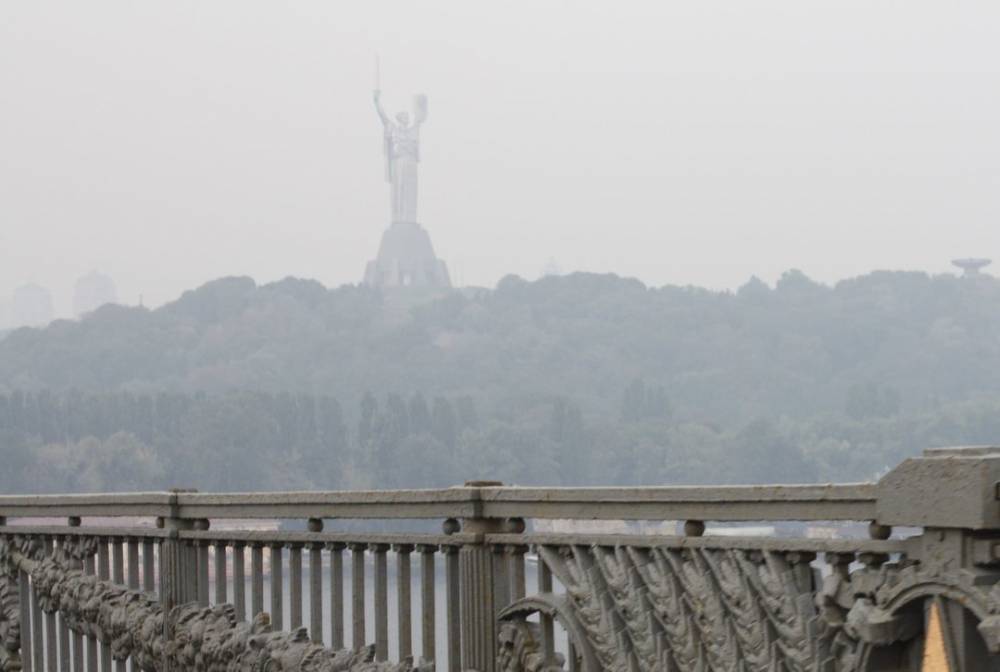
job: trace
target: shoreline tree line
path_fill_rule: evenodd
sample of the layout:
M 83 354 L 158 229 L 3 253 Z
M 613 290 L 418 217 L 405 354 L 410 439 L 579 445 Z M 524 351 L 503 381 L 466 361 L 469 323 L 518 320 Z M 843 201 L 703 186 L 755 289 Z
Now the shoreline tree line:
M 510 276 L 495 288 L 425 294 L 383 293 L 355 286 L 328 289 L 313 281 L 291 279 L 260 286 L 243 277 L 211 282 L 156 310 L 108 305 L 79 321 L 59 321 L 44 329 L 20 329 L 0 338 L 0 452 L 6 460 L 0 483 L 6 492 L 128 490 L 188 487 L 210 490 L 442 487 L 485 476 L 514 484 L 581 485 L 796 482 L 867 480 L 927 446 L 997 442 L 1000 437 L 1000 280 L 881 271 L 827 287 L 793 270 L 771 287 L 754 279 L 733 293 L 686 287 L 651 288 L 616 276 L 577 274 L 529 282 Z

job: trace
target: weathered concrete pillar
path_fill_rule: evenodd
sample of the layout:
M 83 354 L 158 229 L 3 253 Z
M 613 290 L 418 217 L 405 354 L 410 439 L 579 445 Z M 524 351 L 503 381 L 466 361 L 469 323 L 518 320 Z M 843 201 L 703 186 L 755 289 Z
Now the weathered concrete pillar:
M 884 612 L 877 619 L 859 620 L 861 637 L 871 639 L 891 651 L 896 640 L 910 643 L 910 650 L 920 656 L 922 670 L 944 669 L 980 672 L 995 670 L 1000 654 L 1000 620 L 996 608 L 996 586 L 1000 584 L 1000 547 L 995 532 L 1000 526 L 1000 447 L 981 446 L 977 447 L 930 449 L 918 457 L 907 459 L 880 480 L 877 487 L 877 519 L 870 528 L 870 535 L 876 539 L 889 536 L 893 527 L 923 527 L 924 533 L 914 538 L 908 556 L 916 564 L 893 585 L 883 587 L 879 594 Z M 879 566 L 889 560 L 882 557 Z
M 486 534 L 502 532 L 502 520 L 477 517 L 462 519 L 462 533 L 473 536 L 470 541 L 462 545 L 459 551 L 459 566 L 461 582 L 462 669 L 483 672 L 494 672 L 498 646 L 496 614 L 499 608 L 496 580 L 496 555 L 492 547 L 484 543 Z M 489 481 L 471 481 L 466 483 L 466 487 L 485 487 L 502 486 L 501 482 Z
M 195 596 L 189 594 L 187 577 L 193 575 L 195 567 L 191 565 L 191 555 L 179 537 L 179 531 L 193 529 L 194 521 L 182 519 L 179 515 L 177 495 L 182 492 L 194 492 L 190 490 L 173 489 L 171 493 L 171 514 L 157 520 L 157 526 L 166 530 L 167 535 L 163 540 L 160 547 L 160 601 L 164 612 L 163 627 L 164 642 L 173 641 L 174 627 L 171 611 L 174 607 L 194 600 Z M 171 672 L 169 660 L 165 654 L 161 669 L 165 672 Z

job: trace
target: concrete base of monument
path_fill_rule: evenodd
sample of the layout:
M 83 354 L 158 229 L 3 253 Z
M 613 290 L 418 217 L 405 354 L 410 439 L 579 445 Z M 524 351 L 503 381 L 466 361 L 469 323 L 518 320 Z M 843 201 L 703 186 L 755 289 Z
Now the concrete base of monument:
M 376 287 L 401 287 L 450 288 L 451 284 L 446 264 L 436 257 L 428 232 L 416 222 L 394 222 L 383 234 L 377 258 L 367 263 L 364 279 L 364 285 Z

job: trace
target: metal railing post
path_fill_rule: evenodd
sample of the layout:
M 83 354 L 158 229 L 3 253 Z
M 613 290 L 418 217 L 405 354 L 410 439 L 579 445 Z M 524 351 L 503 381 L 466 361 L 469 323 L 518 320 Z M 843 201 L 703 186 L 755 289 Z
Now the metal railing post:
M 193 528 L 193 521 L 181 518 L 179 514 L 178 493 L 194 491 L 175 489 L 170 491 L 170 515 L 157 519 L 157 526 L 168 531 L 161 544 L 160 591 L 160 599 L 164 614 L 163 623 L 163 632 L 164 642 L 173 642 L 174 626 L 172 611 L 175 607 L 194 600 L 197 596 L 190 594 L 188 577 L 197 570 L 191 563 L 191 555 L 180 538 L 179 533 Z M 161 669 L 165 672 L 172 672 L 169 658 L 165 651 Z
M 491 547 L 485 543 L 485 535 L 502 532 L 502 520 L 481 517 L 481 507 L 477 506 L 474 517 L 464 518 L 462 522 L 462 533 L 473 538 L 461 546 L 458 553 L 460 580 L 461 628 L 462 653 L 461 660 L 463 670 L 475 670 L 479 672 L 494 672 L 498 649 L 498 632 L 496 615 L 500 607 L 496 581 L 495 554 Z M 468 481 L 465 486 L 471 488 L 494 487 L 503 485 L 495 481 Z
M 910 554 L 916 560 L 924 583 L 938 586 L 933 590 L 914 590 L 915 599 L 923 601 L 923 611 L 897 609 L 890 624 L 901 630 L 914 626 L 907 618 L 923 626 L 925 660 L 923 669 L 931 669 L 926 661 L 937 655 L 950 658 L 951 669 L 973 672 L 995 668 L 1000 641 L 1000 617 L 975 615 L 970 606 L 976 598 L 975 586 L 1000 586 L 1000 545 L 995 541 L 1000 522 L 1000 446 L 972 446 L 967 447 L 927 449 L 920 456 L 907 459 L 880 479 L 877 488 L 877 517 L 868 528 L 871 539 L 888 539 L 894 526 L 924 528 Z M 857 558 L 874 572 L 890 561 L 889 555 L 866 553 Z

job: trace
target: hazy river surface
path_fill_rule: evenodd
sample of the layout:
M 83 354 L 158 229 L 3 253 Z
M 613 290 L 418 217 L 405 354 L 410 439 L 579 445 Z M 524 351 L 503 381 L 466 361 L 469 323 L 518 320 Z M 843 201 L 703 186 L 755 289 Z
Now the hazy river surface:
M 435 598 L 435 660 L 439 671 L 447 668 L 447 611 L 445 574 L 443 565 L 439 561 L 436 565 Z M 420 569 L 418 561 L 413 564 L 411 575 L 411 599 L 412 649 L 414 657 L 424 657 L 422 646 L 422 627 Z M 390 660 L 397 660 L 399 637 L 398 625 L 397 578 L 390 557 L 388 578 L 389 616 L 388 631 Z M 374 578 L 370 558 L 366 568 L 365 587 L 366 643 L 375 643 L 375 634 Z M 351 607 L 351 570 L 349 562 L 345 562 L 344 573 L 344 645 L 350 647 L 353 639 Z M 323 577 L 323 640 L 326 647 L 331 645 L 331 630 L 329 568 L 324 566 Z M 304 561 L 303 574 L 303 626 L 310 627 L 309 575 L 308 563 Z M 283 575 L 283 600 L 284 606 L 283 629 L 290 630 L 290 581 L 286 564 Z M 527 593 L 532 595 L 537 585 L 537 564 L 528 561 L 525 569 Z M 270 611 L 270 581 L 264 578 L 264 611 Z M 565 636 L 557 626 L 556 648 L 565 652 L 566 644 Z M 250 613 L 251 580 L 247 578 L 245 587 L 247 599 L 247 613 Z M 232 579 L 229 580 L 228 595 L 232 600 Z M 211 593 L 214 597 L 214 582 Z

